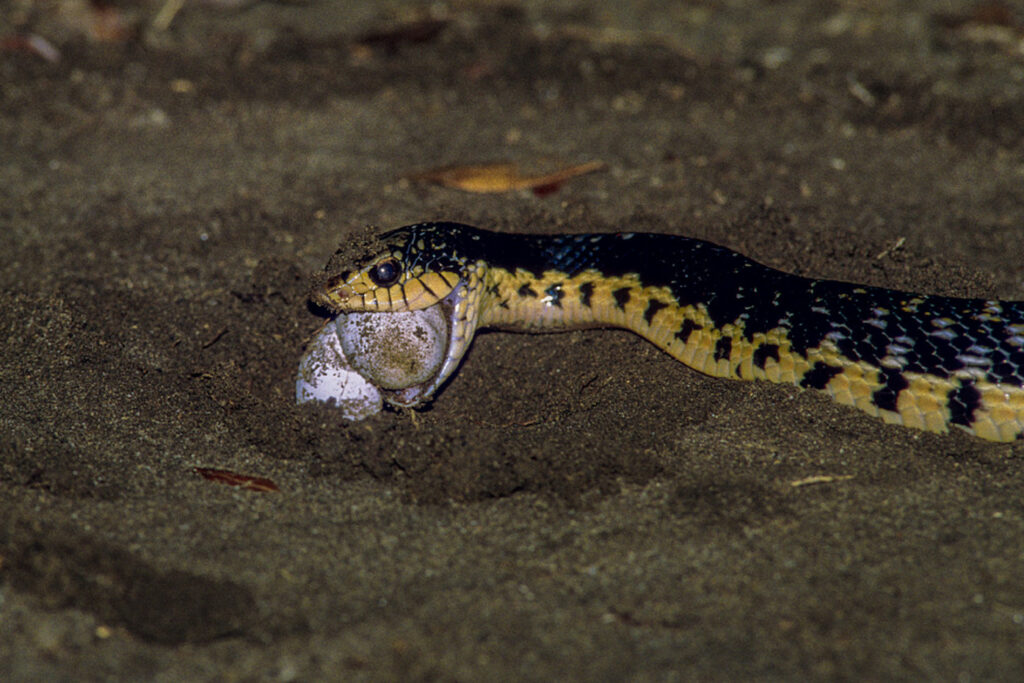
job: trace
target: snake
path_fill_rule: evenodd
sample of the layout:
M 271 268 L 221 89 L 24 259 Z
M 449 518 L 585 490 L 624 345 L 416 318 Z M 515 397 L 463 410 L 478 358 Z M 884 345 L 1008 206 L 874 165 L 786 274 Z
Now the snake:
M 892 424 L 943 434 L 955 426 L 985 440 L 1007 442 L 1024 436 L 1024 302 L 938 296 L 797 275 L 774 269 L 718 244 L 684 236 L 633 232 L 543 235 L 496 232 L 452 222 L 424 222 L 389 231 L 352 257 L 339 250 L 314 282 L 310 301 L 334 313 L 414 311 L 440 305 L 451 328 L 443 361 L 434 377 L 386 397 L 393 406 L 419 407 L 427 403 L 454 372 L 481 327 L 538 332 L 593 327 L 623 328 L 638 334 L 690 368 L 712 377 L 784 383 L 819 391 Z

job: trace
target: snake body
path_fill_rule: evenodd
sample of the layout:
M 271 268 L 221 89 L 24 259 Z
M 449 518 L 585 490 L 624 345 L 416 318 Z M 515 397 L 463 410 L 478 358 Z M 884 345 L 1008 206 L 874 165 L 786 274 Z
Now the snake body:
M 836 400 L 893 423 L 940 433 L 954 425 L 987 440 L 1011 441 L 1024 435 L 1024 302 L 950 298 L 798 276 L 767 267 L 733 251 L 705 241 L 673 235 L 633 233 L 553 235 L 511 235 L 454 223 L 421 223 L 383 234 L 378 248 L 351 263 L 331 264 L 311 298 L 334 312 L 417 310 L 441 304 L 451 322 L 451 340 L 445 363 L 432 381 L 395 393 L 390 402 L 400 406 L 425 403 L 456 368 L 479 327 L 495 327 L 537 331 L 585 327 L 620 327 L 637 333 L 689 367 L 711 376 L 745 380 L 762 379 L 826 392 Z

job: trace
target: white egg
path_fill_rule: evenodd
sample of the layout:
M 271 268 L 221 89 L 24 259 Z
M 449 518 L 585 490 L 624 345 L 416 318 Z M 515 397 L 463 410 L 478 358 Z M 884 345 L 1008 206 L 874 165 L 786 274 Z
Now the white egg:
M 356 313 L 339 316 L 335 322 L 342 349 L 352 367 L 377 387 L 388 390 L 401 390 L 426 382 L 434 377 L 444 362 L 447 350 L 449 334 L 447 321 L 440 306 L 433 306 L 426 309 L 408 312 L 370 313 Z
M 445 360 L 449 336 L 448 324 L 441 307 L 435 306 L 428 309 L 410 312 L 358 313 L 341 315 L 323 327 L 311 341 L 300 362 L 296 382 L 296 399 L 298 403 L 317 401 L 334 403 L 341 411 L 341 417 L 352 421 L 364 419 L 382 411 L 383 391 L 401 391 L 427 382 L 436 376 Z
M 333 402 L 341 410 L 341 417 L 352 421 L 361 420 L 382 411 L 382 396 L 376 387 L 350 366 L 343 350 L 334 323 L 327 323 L 310 342 L 306 352 L 300 361 L 296 382 L 296 403 L 314 402 Z

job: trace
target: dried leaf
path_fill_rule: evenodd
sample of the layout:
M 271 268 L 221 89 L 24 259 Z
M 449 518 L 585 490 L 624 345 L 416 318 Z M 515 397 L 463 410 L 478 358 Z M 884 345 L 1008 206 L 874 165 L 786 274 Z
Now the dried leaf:
M 397 25 L 391 28 L 380 31 L 373 31 L 365 33 L 356 39 L 356 43 L 365 46 L 379 46 L 390 52 L 395 52 L 401 45 L 426 43 L 435 39 L 449 23 L 446 19 L 425 19 Z
M 273 481 L 267 478 L 241 474 L 222 469 L 195 467 L 193 470 L 208 480 L 231 486 L 239 486 L 249 490 L 260 492 L 276 492 L 280 490 Z
M 830 483 L 849 480 L 854 478 L 853 475 L 813 475 L 806 477 L 791 481 L 790 486 L 795 488 L 803 486 Z
M 561 168 L 549 173 L 539 174 L 522 174 L 516 164 L 503 162 L 490 164 L 444 167 L 430 170 L 412 175 L 410 179 L 430 182 L 469 192 L 480 193 L 500 193 L 524 189 L 532 189 L 539 194 L 548 194 L 556 189 L 564 182 L 574 177 L 602 170 L 607 167 L 602 161 L 593 161 Z

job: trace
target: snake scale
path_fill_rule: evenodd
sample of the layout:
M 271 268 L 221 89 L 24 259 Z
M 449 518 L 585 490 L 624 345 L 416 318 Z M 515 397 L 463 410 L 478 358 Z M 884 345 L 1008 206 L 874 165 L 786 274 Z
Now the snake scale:
M 840 403 L 856 407 L 887 422 L 942 433 L 954 425 L 987 440 L 1012 441 L 1024 435 L 1024 302 L 949 298 L 798 276 L 773 269 L 716 244 L 681 236 L 635 233 L 547 235 L 517 235 L 487 231 L 461 224 L 442 222 L 411 225 L 382 235 L 376 248 L 355 259 L 335 255 L 310 296 L 314 302 L 335 312 L 417 310 L 440 304 L 452 328 L 443 367 L 432 380 L 393 395 L 390 403 L 407 406 L 423 405 L 455 370 L 479 327 L 537 331 L 589 327 L 620 327 L 635 332 L 691 368 L 711 376 L 746 380 L 761 379 L 824 391 Z

